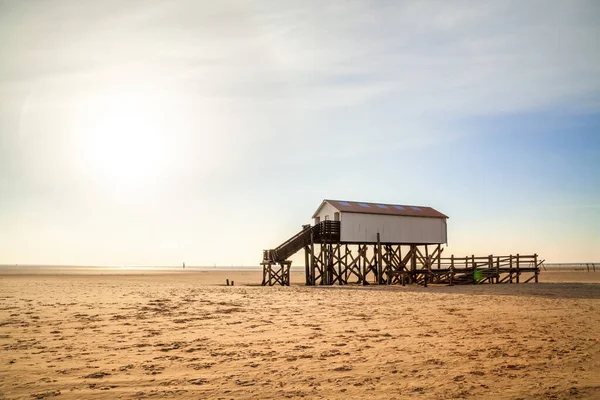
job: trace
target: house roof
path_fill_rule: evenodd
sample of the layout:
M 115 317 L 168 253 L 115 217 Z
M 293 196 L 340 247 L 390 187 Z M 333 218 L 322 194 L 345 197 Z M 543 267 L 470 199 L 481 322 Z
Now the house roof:
M 312 218 L 316 217 L 319 212 L 326 202 L 328 203 L 341 212 L 385 215 L 406 216 L 437 218 L 447 218 L 449 217 L 430 207 L 422 206 L 416 206 L 380 203 L 358 202 L 354 201 L 334 200 L 325 199 L 313 215 Z

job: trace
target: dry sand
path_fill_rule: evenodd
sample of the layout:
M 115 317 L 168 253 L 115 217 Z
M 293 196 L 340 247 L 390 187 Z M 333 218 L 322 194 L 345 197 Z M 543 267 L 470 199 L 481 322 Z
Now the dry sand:
M 540 284 L 427 287 L 276 287 L 240 286 L 244 283 L 260 283 L 260 272 L 189 272 L 176 274 L 94 275 L 0 275 L 0 399 L 54 398 L 61 399 L 92 398 L 325 398 L 509 398 L 600 398 L 600 273 L 568 272 L 544 272 Z M 237 281 L 235 287 L 216 286 L 227 278 Z M 301 282 L 303 273 L 293 273 L 293 282 Z

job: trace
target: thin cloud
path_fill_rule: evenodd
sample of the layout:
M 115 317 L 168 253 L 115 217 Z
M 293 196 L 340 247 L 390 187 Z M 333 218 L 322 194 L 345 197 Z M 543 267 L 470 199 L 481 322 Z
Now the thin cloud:
M 546 3 L 530 2 L 512 4 L 448 2 L 411 3 L 407 2 L 370 3 L 351 2 L 320 4 L 313 2 L 256 2 L 211 4 L 192 2 L 185 4 L 137 3 L 124 9 L 114 3 L 91 8 L 99 15 L 97 20 L 77 19 L 87 8 L 79 4 L 75 11 L 51 14 L 51 23 L 36 25 L 48 7 L 30 8 L 22 19 L 14 45 L 46 44 L 45 49 L 35 45 L 20 49 L 20 56 L 5 59 L 5 77 L 43 79 L 64 70 L 62 80 L 69 81 L 67 74 L 77 75 L 77 69 L 113 70 L 130 64 L 152 72 L 148 78 L 174 85 L 185 84 L 200 97 L 229 98 L 233 101 L 284 102 L 290 106 L 310 109 L 359 105 L 383 96 L 391 96 L 404 113 L 440 115 L 459 113 L 472 115 L 524 111 L 566 103 L 587 109 L 596 104 L 600 85 L 600 55 L 594 40 L 600 33 L 593 15 L 600 16 L 595 2 Z M 45 32 L 57 22 L 65 27 L 57 32 Z

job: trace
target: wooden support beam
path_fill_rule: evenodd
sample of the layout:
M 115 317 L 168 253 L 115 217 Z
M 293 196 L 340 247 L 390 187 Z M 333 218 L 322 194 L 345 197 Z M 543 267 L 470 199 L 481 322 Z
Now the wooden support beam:
M 454 255 L 451 255 L 450 275 L 450 286 L 453 286 L 454 284 L 454 277 L 455 273 L 454 270 L 455 266 L 454 261 Z
M 517 271 L 516 276 L 516 283 L 519 283 L 520 279 L 520 256 L 518 253 L 516 256 L 516 267 Z
M 305 284 L 309 287 L 312 283 L 311 275 L 310 270 L 309 255 L 309 251 L 310 251 L 308 246 L 304 246 L 305 262 Z
M 499 283 L 500 276 L 499 275 L 500 261 L 500 257 L 496 257 L 496 282 L 494 283 Z
M 314 239 L 313 235 L 311 235 L 310 246 L 310 261 L 311 267 L 310 265 L 311 271 L 311 281 L 310 285 L 314 286 L 315 284 L 316 286 L 316 268 L 315 264 L 314 245 Z
M 383 283 L 382 280 L 383 269 L 382 266 L 382 253 L 380 237 L 380 233 L 378 231 L 377 233 L 377 237 L 376 254 L 377 258 L 376 259 L 376 276 L 377 284 L 379 285 Z
M 266 275 L 266 271 L 267 267 L 265 263 L 263 263 L 263 269 L 262 284 L 260 285 L 265 286 L 267 284 Z
M 410 248 L 411 259 L 410 257 L 411 265 L 411 277 L 414 282 L 416 279 L 416 274 L 417 254 L 417 246 L 415 245 L 411 245 Z
M 426 261 L 425 270 L 425 274 L 423 279 L 423 283 L 424 287 L 427 287 L 428 282 L 429 278 L 429 272 L 431 268 L 431 259 L 429 258 L 428 249 L 428 245 L 425 245 L 425 257 Z
M 344 278 L 342 268 L 341 246 L 339 243 L 336 247 L 337 256 L 338 276 L 338 281 L 339 285 L 343 285 L 347 283 Z
M 268 266 L 268 285 L 271 286 L 272 286 L 272 279 L 273 275 L 272 264 L 269 263 Z
M 327 285 L 329 284 L 328 279 L 328 275 L 326 258 L 326 254 L 327 250 L 325 245 L 321 244 L 320 246 L 321 250 L 320 254 L 321 276 L 321 280 L 320 284 L 323 285 Z
M 319 239 L 312 237 L 304 244 L 305 280 L 306 285 L 343 285 L 351 283 L 365 284 L 374 283 L 380 285 L 416 283 L 425 286 L 431 284 L 481 284 L 520 283 L 523 274 L 523 283 L 539 282 L 540 265 L 544 262 L 539 260 L 537 254 L 525 255 L 521 254 L 504 256 L 489 255 L 484 257 L 468 256 L 460 258 L 453 256 L 442 258 L 443 246 L 435 243 L 431 249 L 428 244 L 399 244 L 381 243 L 381 234 L 377 234 L 377 243 L 343 243 L 332 241 L 327 237 Z M 291 262 L 277 260 L 279 252 L 266 249 L 261 264 L 263 268 L 261 285 L 290 285 Z M 595 269 L 595 265 L 588 265 L 590 270 Z

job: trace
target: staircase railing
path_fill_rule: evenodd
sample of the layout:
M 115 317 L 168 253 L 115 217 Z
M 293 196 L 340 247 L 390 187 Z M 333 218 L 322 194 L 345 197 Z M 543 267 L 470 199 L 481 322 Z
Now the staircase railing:
M 279 262 L 284 261 L 301 249 L 306 246 L 312 241 L 317 243 L 328 242 L 335 242 L 339 241 L 340 235 L 340 221 L 327 221 L 321 222 L 315 226 L 305 225 L 302 231 L 293 236 L 275 249 L 268 250 L 264 250 L 263 255 L 263 261 L 274 262 Z

